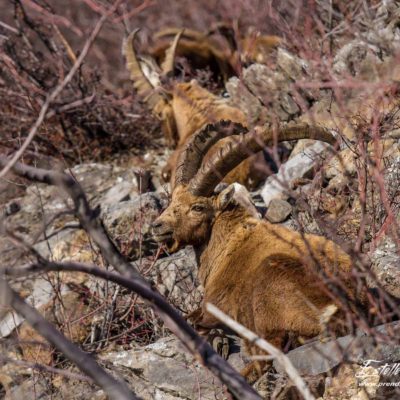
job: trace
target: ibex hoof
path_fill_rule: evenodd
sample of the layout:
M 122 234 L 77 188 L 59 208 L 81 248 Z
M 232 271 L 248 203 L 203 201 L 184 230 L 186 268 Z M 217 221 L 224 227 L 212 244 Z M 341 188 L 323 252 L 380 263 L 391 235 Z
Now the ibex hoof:
M 230 353 L 230 346 L 229 339 L 221 329 L 212 329 L 209 333 L 207 339 L 213 348 L 220 356 L 226 360 L 228 357 Z

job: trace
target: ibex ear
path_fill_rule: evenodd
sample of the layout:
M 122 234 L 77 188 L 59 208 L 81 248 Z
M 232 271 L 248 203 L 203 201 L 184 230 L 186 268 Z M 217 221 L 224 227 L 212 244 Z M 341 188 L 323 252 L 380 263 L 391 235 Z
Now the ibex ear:
M 223 211 L 228 205 L 234 201 L 235 189 L 235 187 L 232 183 L 232 185 L 230 185 L 225 189 L 220 192 L 217 198 L 217 206 L 218 210 Z
M 237 205 L 241 207 L 247 211 L 251 216 L 257 219 L 262 218 L 258 211 L 253 202 L 250 194 L 247 190 L 243 185 L 237 183 L 233 183 L 225 189 L 221 191 L 217 198 L 217 207 L 219 211 L 223 211 L 228 205 L 232 204 Z

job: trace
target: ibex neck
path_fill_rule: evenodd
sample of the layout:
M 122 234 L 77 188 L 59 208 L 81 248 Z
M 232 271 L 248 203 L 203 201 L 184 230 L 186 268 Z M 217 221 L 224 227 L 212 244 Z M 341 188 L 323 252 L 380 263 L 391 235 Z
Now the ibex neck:
M 199 264 L 199 279 L 204 287 L 211 272 L 212 268 L 217 266 L 222 262 L 225 257 L 225 253 L 227 249 L 227 242 L 232 238 L 237 236 L 236 234 L 240 229 L 241 226 L 246 223 L 246 221 L 252 219 L 247 212 L 240 209 L 236 209 L 231 211 L 225 211 L 218 216 L 215 220 L 212 228 L 210 238 L 207 243 L 202 246 L 197 248 L 196 252 Z

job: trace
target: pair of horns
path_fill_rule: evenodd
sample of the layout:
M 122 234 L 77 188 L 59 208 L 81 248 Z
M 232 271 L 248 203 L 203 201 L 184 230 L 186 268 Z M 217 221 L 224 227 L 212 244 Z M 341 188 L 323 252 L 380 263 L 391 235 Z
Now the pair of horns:
M 174 70 L 174 63 L 176 51 L 181 37 L 185 29 L 182 29 L 176 32 L 174 40 L 166 51 L 164 60 L 160 68 L 152 58 L 148 57 L 139 57 L 137 56 L 134 44 L 135 39 L 140 29 L 134 29 L 127 38 L 123 47 L 123 52 L 126 58 L 127 68 L 130 72 L 132 81 L 134 82 L 134 85 L 140 95 L 149 95 L 160 83 L 160 75 L 166 75 Z M 160 94 L 154 93 L 153 94 L 157 100 L 155 102 L 159 101 Z
M 276 131 L 271 128 L 257 127 L 250 132 L 240 124 L 229 121 L 221 121 L 214 124 L 209 124 L 191 137 L 179 157 L 175 180 L 175 185 L 188 185 L 189 191 L 196 196 L 211 196 L 217 184 L 234 168 L 251 155 L 260 151 L 265 147 L 272 144 L 275 140 L 278 142 L 303 139 L 311 139 L 323 141 L 333 145 L 337 140 L 326 128 L 305 124 L 297 124 L 280 127 Z M 221 148 L 206 162 L 201 165 L 204 156 L 211 147 L 218 141 L 226 136 L 232 136 L 237 138 Z

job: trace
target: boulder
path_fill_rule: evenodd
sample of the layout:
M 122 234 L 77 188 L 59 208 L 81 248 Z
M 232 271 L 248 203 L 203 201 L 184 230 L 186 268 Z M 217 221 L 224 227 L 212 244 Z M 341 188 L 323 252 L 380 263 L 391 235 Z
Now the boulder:
M 397 363 L 400 359 L 400 348 L 397 344 L 390 340 L 389 334 L 395 336 L 400 332 L 400 322 L 394 322 L 389 324 L 380 326 L 375 328 L 386 340 L 378 339 L 378 345 L 374 338 L 358 330 L 356 335 L 349 335 L 345 336 L 325 342 L 315 341 L 292 350 L 287 355 L 293 365 L 301 375 L 316 375 L 327 372 L 345 361 L 359 364 L 363 364 L 369 360 L 374 360 L 389 363 Z M 276 370 L 280 373 L 284 373 L 284 370 L 278 362 L 274 361 L 273 364 Z
M 104 224 L 107 230 L 120 249 L 130 249 L 128 256 L 135 259 L 148 255 L 157 248 L 157 244 L 152 240 L 151 227 L 152 222 L 158 217 L 162 210 L 167 204 L 167 197 L 156 192 L 150 192 L 135 197 L 134 199 L 102 207 L 101 216 Z
M 312 172 L 318 161 L 320 155 L 326 150 L 329 145 L 322 142 L 315 142 L 314 144 L 308 147 L 294 157 L 290 159 L 285 163 L 281 165 L 277 174 L 272 175 L 268 178 L 261 191 L 261 195 L 267 207 L 273 199 L 280 199 L 285 200 L 289 198 L 288 188 L 290 189 L 294 181 L 308 176 Z
M 375 276 L 380 286 L 393 296 L 400 299 L 400 256 L 393 239 L 388 236 L 384 238 L 384 239 L 371 255 L 371 259 L 372 263 L 371 270 Z M 377 285 L 369 277 L 369 283 L 371 287 L 375 287 Z
M 187 352 L 179 341 L 172 337 L 166 337 L 150 345 L 127 351 L 119 351 L 101 355 L 100 359 L 103 364 L 123 377 L 139 396 L 146 400 L 161 399 L 159 400 L 198 399 L 226 399 L 226 394 L 224 388 L 220 381 L 216 378 Z

